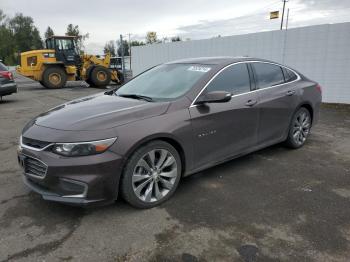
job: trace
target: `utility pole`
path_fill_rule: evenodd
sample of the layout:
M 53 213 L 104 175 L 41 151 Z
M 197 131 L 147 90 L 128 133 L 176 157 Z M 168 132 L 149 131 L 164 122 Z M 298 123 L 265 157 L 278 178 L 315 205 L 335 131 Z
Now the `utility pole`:
M 282 16 L 280 30 L 284 29 L 283 28 L 284 15 L 285 11 L 285 7 L 286 3 L 288 0 L 283 0 L 283 7 Z
M 288 30 L 289 17 L 289 13 L 290 9 L 288 7 L 287 11 L 287 15 L 286 26 L 286 30 Z
M 122 69 L 124 80 L 125 78 L 125 62 L 124 58 L 125 60 L 124 48 L 123 37 L 121 33 L 120 35 L 120 39 L 122 58 Z
M 129 48 L 129 70 L 131 70 L 131 42 L 130 37 L 131 39 L 130 35 L 131 36 L 130 32 L 128 35 L 129 37 L 129 46 L 128 44 Z

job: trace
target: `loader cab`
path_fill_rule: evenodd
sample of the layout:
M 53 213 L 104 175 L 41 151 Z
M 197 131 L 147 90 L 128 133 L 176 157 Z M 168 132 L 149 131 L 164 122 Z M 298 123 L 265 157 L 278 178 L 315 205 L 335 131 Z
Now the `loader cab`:
M 49 49 L 55 49 L 56 61 L 61 62 L 65 65 L 77 65 L 81 63 L 81 61 L 80 56 L 75 44 L 76 37 L 70 36 L 53 36 L 47 39 L 46 40 L 46 48 Z

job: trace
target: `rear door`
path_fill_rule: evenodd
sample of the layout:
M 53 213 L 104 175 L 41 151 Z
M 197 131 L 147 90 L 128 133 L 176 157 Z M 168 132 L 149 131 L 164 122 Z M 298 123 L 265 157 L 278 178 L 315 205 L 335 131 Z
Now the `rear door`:
M 194 148 L 196 167 L 206 166 L 212 163 L 227 159 L 246 150 L 251 147 L 256 143 L 257 135 L 258 111 L 256 107 L 257 101 L 256 92 L 251 92 L 251 84 L 248 66 L 244 63 L 229 66 L 216 76 L 208 85 L 202 94 L 212 91 L 226 91 L 233 94 L 231 101 L 223 103 L 209 103 L 202 105 L 195 105 L 190 107 L 190 112 L 193 130 Z
M 291 117 L 297 105 L 297 99 L 295 87 L 293 83 L 296 79 L 292 80 L 285 79 L 285 72 L 283 68 L 277 64 L 261 62 L 255 62 L 251 64 L 254 70 L 254 73 L 258 89 L 259 102 L 258 106 L 259 110 L 258 145 L 269 144 L 282 139 L 285 136 L 289 126 Z

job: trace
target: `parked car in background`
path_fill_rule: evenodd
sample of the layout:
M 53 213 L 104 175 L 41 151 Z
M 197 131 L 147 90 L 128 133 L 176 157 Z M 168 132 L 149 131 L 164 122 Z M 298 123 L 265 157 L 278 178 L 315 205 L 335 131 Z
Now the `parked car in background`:
M 0 63 L 0 100 L 4 96 L 10 95 L 17 92 L 17 86 L 14 80 L 13 74 L 10 72 L 8 67 L 6 66 L 1 62 Z
M 42 195 L 44 199 L 71 204 L 87 205 L 113 202 L 120 191 L 123 198 L 135 207 L 148 208 L 158 205 L 167 200 L 175 191 L 181 178 L 204 169 L 277 143 L 284 142 L 291 148 L 299 148 L 303 146 L 310 132 L 311 126 L 317 123 L 322 90 L 319 85 L 291 68 L 271 61 L 244 57 L 237 58 L 223 57 L 180 60 L 160 65 L 148 70 L 129 81 L 118 89 L 71 101 L 40 115 L 31 121 L 24 127 L 20 141 L 18 160 L 24 171 L 24 181 L 33 190 Z

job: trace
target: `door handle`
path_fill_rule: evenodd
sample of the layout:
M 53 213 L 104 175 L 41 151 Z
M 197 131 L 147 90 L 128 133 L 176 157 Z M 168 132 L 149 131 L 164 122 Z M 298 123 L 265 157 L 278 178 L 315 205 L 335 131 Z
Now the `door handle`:
M 288 91 L 287 91 L 286 95 L 289 96 L 291 96 L 295 94 L 295 90 L 290 90 Z
M 248 100 L 245 105 L 248 106 L 252 107 L 253 106 L 257 103 L 257 100 Z

